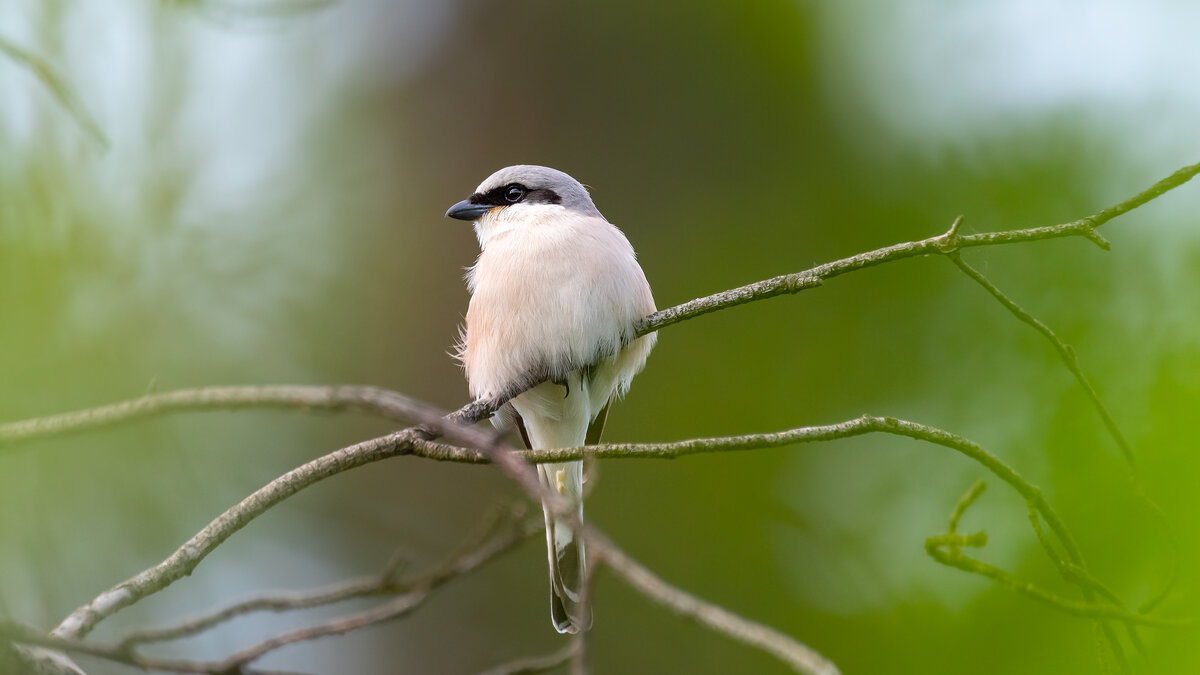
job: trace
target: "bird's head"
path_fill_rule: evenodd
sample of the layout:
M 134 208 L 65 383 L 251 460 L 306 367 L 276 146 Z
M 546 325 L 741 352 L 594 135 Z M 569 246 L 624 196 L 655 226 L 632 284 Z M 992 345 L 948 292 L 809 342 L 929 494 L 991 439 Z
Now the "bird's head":
M 452 206 L 446 213 L 447 217 L 468 221 L 477 221 L 477 227 L 487 225 L 494 220 L 514 221 L 524 218 L 537 218 L 551 211 L 564 212 L 587 216 L 600 216 L 585 187 L 566 173 L 547 167 L 532 165 L 515 165 L 497 171 L 482 182 L 470 197 Z

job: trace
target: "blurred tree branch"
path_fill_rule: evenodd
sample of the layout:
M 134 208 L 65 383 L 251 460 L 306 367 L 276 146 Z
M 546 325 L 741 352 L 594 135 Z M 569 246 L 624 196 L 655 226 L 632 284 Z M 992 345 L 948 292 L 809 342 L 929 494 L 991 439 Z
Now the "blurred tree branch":
M 480 675 L 524 675 L 547 672 L 554 670 L 573 659 L 580 650 L 580 643 L 573 638 L 563 648 L 542 656 L 528 657 L 514 660 L 483 671 Z
M 0 36 L 0 52 L 19 65 L 30 71 L 55 98 L 59 105 L 71 115 L 88 136 L 103 149 L 109 148 L 109 142 L 101 127 L 87 110 L 80 98 L 51 65 L 48 61 L 30 51 L 19 46 L 3 36 Z
M 514 453 L 498 434 L 468 426 L 490 415 L 521 390 L 469 404 L 448 415 L 408 397 L 372 387 L 219 387 L 155 394 L 101 408 L 0 425 L 0 444 L 9 444 L 173 411 L 254 407 L 339 410 L 353 407 L 392 419 L 412 420 L 420 425 L 334 451 L 280 476 L 219 516 L 165 560 L 105 592 L 72 613 L 48 636 L 15 623 L 1 625 L 9 641 L 112 658 L 128 656 L 135 641 L 111 647 L 82 640 L 100 621 L 187 575 L 215 548 L 264 511 L 314 483 L 351 468 L 403 454 L 461 462 L 495 462 L 532 497 L 544 498 L 565 514 L 556 494 L 545 494 L 528 463 L 584 457 L 678 457 L 686 454 L 779 446 L 880 432 L 909 437 L 956 450 L 984 466 L 1024 497 L 1036 515 L 1032 521 L 1045 549 L 1065 576 L 1073 573 L 1085 597 L 1083 604 L 1063 599 L 962 554 L 961 547 L 983 544 L 982 536 L 956 534 L 957 521 L 981 490 L 971 492 L 952 517 L 949 535 L 931 539 L 926 548 L 939 562 L 975 572 L 1069 612 L 1098 619 L 1120 668 L 1130 670 L 1107 619 L 1133 624 L 1173 625 L 1177 621 L 1130 612 L 1087 573 L 1081 552 L 1065 524 L 1036 487 L 979 445 L 944 430 L 894 418 L 866 416 L 832 425 L 805 427 L 776 433 L 649 444 L 618 444 Z M 1133 197 L 1086 218 L 1053 226 L 960 236 L 958 219 L 943 235 L 890 246 L 697 299 L 647 316 L 636 327 L 637 336 L 725 308 L 812 288 L 833 277 L 887 262 L 927 254 L 944 254 L 1021 319 L 1049 337 L 1108 424 L 1112 420 L 1074 361 L 1070 348 L 961 260 L 958 251 L 967 248 L 1081 235 L 1105 249 L 1109 248 L 1095 228 L 1183 184 L 1200 172 L 1200 163 L 1183 168 Z M 802 673 L 835 673 L 836 668 L 817 653 L 776 630 L 748 621 L 668 585 L 621 551 L 593 527 L 583 528 L 601 562 L 650 598 L 721 633 L 775 655 Z M 243 666 L 276 646 L 360 627 L 410 611 L 387 606 L 273 640 L 211 667 L 226 666 L 226 671 L 201 670 L 184 672 L 244 672 Z M 1132 454 L 1113 422 L 1110 429 L 1132 468 Z M 1060 559 L 1037 517 L 1044 520 L 1066 555 Z M 440 435 L 459 446 L 434 442 Z M 1094 603 L 1097 592 L 1111 605 Z M 163 662 L 145 667 L 162 669 Z
M 1134 625 L 1162 627 L 1174 627 L 1192 625 L 1194 618 L 1166 618 L 1131 612 L 1120 605 L 1120 601 L 1109 589 L 1088 577 L 1086 585 L 1094 591 L 1103 595 L 1110 604 L 1084 603 L 1065 598 L 992 565 L 965 555 L 961 549 L 965 547 L 983 548 L 989 541 L 984 531 L 966 535 L 956 532 L 958 520 L 986 489 L 986 483 L 981 480 L 974 484 L 959 503 L 952 514 L 947 533 L 927 538 L 925 544 L 927 555 L 942 564 L 989 578 L 1004 586 L 1075 616 L 1098 619 L 1113 619 Z M 1071 564 L 1058 558 L 1044 532 L 1039 532 L 1039 538 L 1049 549 L 1052 560 L 1064 567 Z M 1036 512 L 1031 504 L 1031 516 L 1036 523 Z
M 381 572 L 300 592 L 274 592 L 250 598 L 173 626 L 133 631 L 120 640 L 119 647 L 130 650 L 140 645 L 186 638 L 241 616 L 260 611 L 283 612 L 301 610 L 338 603 L 353 599 L 402 594 L 407 600 L 409 612 L 439 586 L 505 552 L 540 530 L 541 520 L 524 518 L 524 505 L 489 515 L 454 553 L 426 574 L 413 578 L 403 578 L 402 573 L 407 561 L 397 554 Z
M 541 530 L 541 518 L 526 518 L 522 506 L 492 515 L 452 553 L 426 573 L 407 579 L 398 579 L 400 558 L 395 558 L 379 573 L 303 592 L 273 593 L 246 600 L 172 627 L 132 632 L 115 645 L 46 636 L 36 629 L 0 620 L 0 636 L 14 642 L 55 648 L 65 652 L 86 654 L 148 670 L 212 674 L 267 672 L 249 669 L 249 664 L 271 652 L 287 645 L 350 632 L 407 616 L 420 607 L 432 592 L 446 583 L 469 573 L 512 549 Z M 396 596 L 381 605 L 271 638 L 220 661 L 208 662 L 144 657 L 137 653 L 138 646 L 189 637 L 246 614 L 264 610 L 279 612 L 307 609 L 353 599 L 386 595 Z

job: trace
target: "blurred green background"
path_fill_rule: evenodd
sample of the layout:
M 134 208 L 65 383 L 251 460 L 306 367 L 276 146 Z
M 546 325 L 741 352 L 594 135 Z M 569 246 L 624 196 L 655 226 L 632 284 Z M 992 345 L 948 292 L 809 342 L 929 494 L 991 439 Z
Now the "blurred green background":
M 0 37 L 43 56 L 58 69 L 109 138 L 105 151 L 24 67 L 0 57 L 0 420 L 18 420 L 188 386 L 241 383 L 363 383 L 390 387 L 452 409 L 467 400 L 462 375 L 447 355 L 468 300 L 461 276 L 478 251 L 470 227 L 441 215 L 494 169 L 513 163 L 551 164 L 590 185 L 597 205 L 633 242 L 661 307 L 876 247 L 940 233 L 961 213 L 966 233 L 1051 224 L 1097 212 L 1199 157 L 1200 57 L 1192 45 L 1200 6 L 1181 1 L 848 3 L 807 1 L 570 3 L 421 0 L 109 2 L 18 0 L 0 3 Z M 663 331 L 646 370 L 609 420 L 608 440 L 666 440 L 782 429 L 873 414 L 901 416 L 952 430 L 982 443 L 1041 487 L 1072 528 L 1096 574 L 1134 607 L 1169 579 L 1172 559 L 1162 532 L 1134 497 L 1115 446 L 1051 347 L 943 259 L 908 260 L 838 278 L 819 289 L 711 315 Z M 604 461 L 587 517 L 668 581 L 801 639 L 851 673 L 1090 673 L 1103 669 L 1093 625 L 927 559 L 923 539 L 944 530 L 948 511 L 983 469 L 940 447 L 880 436 L 802 447 L 661 461 Z M 48 628 L 97 592 L 160 560 L 223 509 L 297 463 L 389 429 L 364 417 L 248 412 L 182 415 L 0 450 L 0 613 Z M 1200 188 L 1190 184 L 1104 227 L 1111 253 L 1077 239 L 966 251 L 965 258 L 1071 343 L 1135 449 L 1147 491 L 1169 514 L 1180 549 L 1180 581 L 1160 611 L 1175 616 L 1199 614 L 1195 574 L 1200 386 Z M 161 624 L 264 588 L 306 587 L 376 570 L 399 548 L 420 568 L 448 552 L 489 506 L 518 496 L 495 470 L 399 458 L 338 476 L 285 502 L 226 543 L 187 579 L 103 624 L 94 637 L 113 640 L 130 627 Z M 509 556 L 444 588 L 412 618 L 276 652 L 258 665 L 320 673 L 465 673 L 561 645 L 548 620 L 543 541 L 535 537 Z M 786 673 L 779 662 L 668 614 L 605 573 L 597 582 L 594 672 Z M 996 481 L 962 526 L 991 536 L 980 557 L 1073 598 L 1039 549 L 1017 495 Z M 215 659 L 280 631 L 348 611 L 345 606 L 299 616 L 256 616 L 151 653 Z M 1147 630 L 1138 671 L 1196 672 L 1200 666 L 1195 629 Z M 91 673 L 128 671 L 81 658 Z

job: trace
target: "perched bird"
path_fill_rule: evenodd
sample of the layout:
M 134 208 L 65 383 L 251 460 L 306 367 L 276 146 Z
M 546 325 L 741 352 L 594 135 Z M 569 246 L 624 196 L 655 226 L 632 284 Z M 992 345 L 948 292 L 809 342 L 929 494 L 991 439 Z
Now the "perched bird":
M 500 428 L 515 426 L 528 447 L 539 450 L 598 443 L 612 400 L 625 394 L 655 343 L 656 333 L 636 338 L 633 324 L 656 310 L 651 290 L 626 236 L 599 213 L 584 186 L 564 172 L 542 166 L 520 165 L 501 169 L 482 182 L 473 195 L 448 209 L 446 216 L 473 222 L 482 253 L 465 275 L 471 296 L 458 351 L 473 396 L 477 399 L 532 388 L 511 400 L 492 420 Z M 574 633 L 591 627 L 591 613 L 580 603 L 587 572 L 584 542 L 563 519 L 544 505 L 553 624 L 560 633 Z M 537 465 L 542 484 L 564 496 L 582 523 L 583 461 Z

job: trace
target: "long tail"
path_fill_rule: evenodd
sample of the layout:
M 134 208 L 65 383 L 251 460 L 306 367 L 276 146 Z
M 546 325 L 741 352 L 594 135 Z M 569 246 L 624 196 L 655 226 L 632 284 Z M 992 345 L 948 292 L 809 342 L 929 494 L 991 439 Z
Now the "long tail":
M 559 633 L 575 633 L 589 629 L 592 622 L 591 610 L 583 602 L 584 587 L 587 579 L 586 556 L 583 538 L 576 535 L 565 519 L 556 516 L 543 504 L 545 518 L 551 589 L 551 607 L 553 624 Z M 576 517 L 582 522 L 582 475 L 583 464 L 581 460 L 563 463 L 539 464 L 538 471 L 543 484 L 567 498 L 574 505 Z

